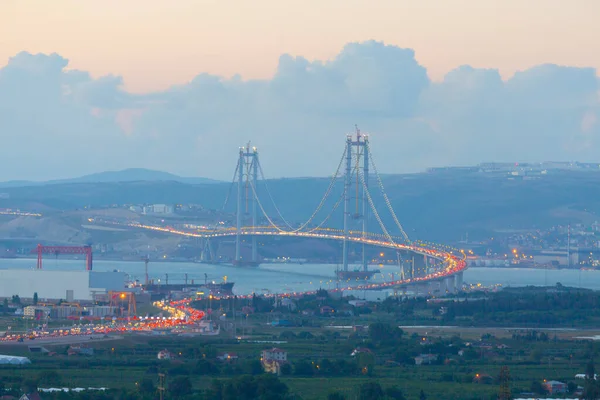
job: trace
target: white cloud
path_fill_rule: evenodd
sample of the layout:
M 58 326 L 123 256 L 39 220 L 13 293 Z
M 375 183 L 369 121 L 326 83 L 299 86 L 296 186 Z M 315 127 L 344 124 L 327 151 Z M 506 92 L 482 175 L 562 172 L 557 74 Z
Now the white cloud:
M 109 76 L 93 79 L 87 72 L 66 70 L 69 61 L 58 55 L 17 54 L 0 72 L 0 135 L 4 144 L 0 150 L 5 169 L 0 179 L 73 176 L 95 171 L 128 167 L 143 167 L 167 170 L 175 173 L 229 179 L 235 164 L 237 148 L 250 140 L 259 148 L 266 173 L 271 176 L 293 176 L 328 175 L 337 165 L 346 133 L 351 132 L 355 123 L 371 134 L 379 168 L 385 172 L 409 172 L 440 165 L 462 165 L 494 160 L 535 161 L 550 159 L 598 161 L 600 129 L 594 119 L 600 110 L 598 99 L 598 80 L 593 69 L 542 65 L 520 72 L 504 83 L 497 71 L 462 66 L 449 73 L 442 82 L 432 83 L 412 51 L 371 41 L 349 44 L 330 61 L 309 61 L 301 57 L 282 55 L 275 75 L 271 80 L 245 81 L 238 76 L 228 79 L 201 73 L 190 82 L 163 92 L 139 96 L 124 92 L 120 76 Z

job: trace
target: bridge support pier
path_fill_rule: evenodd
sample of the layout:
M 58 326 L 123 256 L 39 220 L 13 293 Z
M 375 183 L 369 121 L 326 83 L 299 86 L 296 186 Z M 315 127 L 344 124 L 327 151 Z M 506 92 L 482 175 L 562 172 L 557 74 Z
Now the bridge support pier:
M 462 292 L 463 288 L 463 273 L 462 271 L 454 275 L 456 291 L 458 292 Z
M 444 280 L 444 284 L 445 292 L 449 294 L 453 294 L 456 293 L 455 284 L 455 280 L 454 276 L 449 276 L 451 277 L 446 277 Z
M 201 255 L 200 253 L 200 261 L 203 262 L 213 262 L 215 261 L 215 257 L 210 239 L 206 238 L 207 239 L 203 239 Z

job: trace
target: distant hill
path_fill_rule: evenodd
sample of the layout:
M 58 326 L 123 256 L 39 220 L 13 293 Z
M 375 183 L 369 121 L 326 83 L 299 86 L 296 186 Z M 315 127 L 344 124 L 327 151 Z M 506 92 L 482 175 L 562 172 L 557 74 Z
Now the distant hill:
M 470 239 L 493 236 L 497 231 L 510 231 L 534 228 L 547 228 L 553 225 L 582 222 L 589 223 L 600 219 L 600 174 L 583 172 L 561 172 L 529 180 L 512 179 L 476 174 L 416 174 L 408 176 L 390 175 L 383 178 L 386 190 L 398 217 L 411 237 L 433 240 L 458 240 L 468 232 Z M 40 186 L 24 186 L 1 189 L 8 197 L 0 200 L 0 207 L 29 209 L 28 204 L 39 204 L 55 210 L 71 210 L 86 207 L 98 208 L 116 204 L 141 204 L 148 203 L 177 204 L 182 203 L 201 204 L 208 209 L 221 210 L 229 192 L 227 212 L 235 212 L 235 188 L 226 182 L 193 185 L 173 180 L 120 182 L 74 182 Z M 289 179 L 268 180 L 269 191 L 282 214 L 291 223 L 301 223 L 310 216 L 328 187 L 329 178 Z M 394 235 L 398 233 L 384 200 L 374 183 L 372 195 L 381 218 Z M 340 180 L 314 220 L 315 224 L 321 222 L 341 197 L 344 183 Z M 262 205 L 271 217 L 275 217 L 277 212 L 271 202 L 263 181 L 256 186 Z M 326 224 L 330 227 L 342 227 L 342 206 L 336 210 Z M 369 229 L 379 231 L 377 218 L 371 214 L 369 218 Z M 360 229 L 359 220 L 351 222 L 351 229 Z M 352 202 L 352 214 L 356 205 Z
M 132 168 L 118 171 L 108 171 L 96 173 L 74 178 L 37 182 L 31 181 L 16 181 L 0 182 L 0 188 L 5 188 L 55 184 L 86 183 L 107 183 L 130 182 L 139 182 L 144 181 L 148 182 L 169 181 L 191 184 L 203 184 L 218 183 L 218 181 L 207 178 L 195 177 L 183 177 L 166 172 L 140 168 Z

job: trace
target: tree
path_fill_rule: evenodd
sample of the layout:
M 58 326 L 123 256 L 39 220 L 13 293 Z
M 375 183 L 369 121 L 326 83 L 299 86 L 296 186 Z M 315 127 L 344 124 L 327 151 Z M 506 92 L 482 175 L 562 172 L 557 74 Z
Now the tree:
M 152 380 L 148 378 L 144 378 L 141 382 L 141 383 L 138 390 L 142 393 L 146 394 L 150 394 L 155 393 L 156 389 Z
M 328 400 L 346 400 L 346 397 L 340 392 L 336 391 L 328 394 L 327 399 Z
M 420 391 L 419 400 L 426 400 L 427 398 L 423 390 L 421 389 Z
M 290 363 L 286 363 L 282 365 L 281 364 L 280 372 L 281 370 L 281 375 L 286 376 L 291 375 L 292 373 L 292 367 Z
M 36 292 L 34 292 L 33 297 L 33 305 L 37 305 L 38 303 L 38 293 Z
M 358 400 L 378 400 L 384 397 L 384 392 L 380 384 L 376 382 L 366 382 L 359 386 L 359 391 Z
M 45 385 L 54 385 L 56 386 L 61 385 L 62 379 L 60 375 L 57 371 L 53 370 L 43 370 L 45 371 L 41 371 L 38 375 L 38 382 Z
M 403 334 L 403 331 L 399 328 L 390 324 L 381 322 L 377 322 L 369 325 L 369 336 L 372 341 L 377 344 L 384 342 L 389 342 L 399 340 Z
M 5 313 L 9 311 L 9 307 L 8 298 L 4 298 L 3 307 L 3 312 L 5 312 Z
M 596 376 L 594 362 L 592 358 L 586 366 L 586 374 L 583 395 L 582 399 L 589 400 L 595 400 L 600 398 L 600 387 L 597 382 L 595 378 Z
M 242 370 L 247 374 L 254 375 L 262 374 L 264 372 L 263 369 L 261 362 L 258 360 L 250 360 L 245 362 L 242 366 Z
M 385 394 L 386 398 L 388 398 L 396 400 L 406 400 L 405 396 L 404 396 L 402 391 L 397 387 L 395 386 L 391 386 L 393 387 L 390 387 L 385 390 Z
M 169 383 L 169 391 L 174 398 L 179 398 L 187 395 L 192 393 L 192 386 L 190 381 L 188 377 L 178 377 L 174 379 Z

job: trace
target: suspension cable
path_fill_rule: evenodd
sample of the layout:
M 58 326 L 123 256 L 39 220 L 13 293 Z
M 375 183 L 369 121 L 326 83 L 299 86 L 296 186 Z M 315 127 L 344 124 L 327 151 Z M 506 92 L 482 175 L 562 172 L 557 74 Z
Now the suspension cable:
M 233 187 L 236 180 L 236 179 L 240 165 L 240 162 L 238 158 L 238 162 L 236 166 L 236 167 L 231 184 L 230 184 L 228 193 L 227 194 L 225 201 L 222 207 L 222 210 L 225 210 L 226 207 L 232 192 Z
M 412 244 L 407 234 L 398 219 L 389 199 L 385 191 L 382 180 L 379 174 L 374 162 L 374 158 L 372 155 L 369 143 L 367 141 L 366 145 L 369 155 L 370 161 L 374 171 L 382 194 L 389 210 L 397 227 L 398 227 L 405 241 L 409 244 Z
M 372 211 L 376 218 L 384 234 L 389 241 L 394 245 L 396 245 L 392 237 L 389 233 L 379 215 L 373 201 L 370 193 L 364 179 L 364 175 L 359 171 L 356 172 L 359 174 L 362 185 L 368 201 Z
M 262 167 L 260 162 L 258 162 L 258 165 L 259 171 L 267 193 L 279 218 L 282 220 L 285 225 L 291 229 L 293 229 L 293 228 L 290 223 L 288 223 L 286 219 L 283 216 L 276 204 L 267 184 Z M 254 196 L 257 196 L 256 192 Z
M 309 233 L 311 233 L 321 228 L 329 219 L 340 205 L 344 197 L 344 192 L 342 192 L 340 197 L 338 199 L 334 206 L 331 210 L 329 214 L 325 217 L 321 223 L 320 223 L 314 228 L 307 231 Z
M 309 218 L 297 228 L 295 229 L 286 221 L 279 210 L 276 205 L 269 189 L 268 188 L 260 162 L 258 164 L 262 179 L 265 183 L 265 187 L 278 215 L 284 222 L 292 231 L 290 232 L 298 232 L 302 230 L 310 224 L 324 205 L 326 201 L 330 195 L 338 179 L 339 175 L 347 150 L 345 149 L 341 158 L 339 162 L 336 170 L 330 181 L 325 193 L 321 199 L 317 207 Z
M 250 185 L 260 209 L 263 214 L 272 227 L 273 227 L 280 232 L 285 233 L 297 233 L 307 225 L 309 221 L 299 228 L 292 230 L 288 231 L 283 229 L 276 225 L 266 212 L 261 202 L 256 193 L 256 188 L 251 180 Z M 334 211 L 338 208 L 341 203 L 341 201 L 344 197 L 344 193 L 343 191 L 338 200 L 327 216 L 323 220 L 320 224 L 306 232 L 311 233 L 321 228 L 329 219 L 333 215 Z M 328 196 L 332 189 L 329 189 L 327 196 Z M 335 179 L 331 181 L 335 184 Z M 313 215 L 311 219 L 315 216 Z M 314 214 L 316 215 L 316 211 Z
M 264 216 L 270 224 L 270 225 L 276 229 L 280 232 L 290 232 L 285 230 L 278 227 L 268 215 L 265 210 L 258 196 L 257 197 L 256 189 L 253 182 L 251 180 L 250 182 L 250 186 L 254 195 L 256 201 L 259 206 L 260 209 Z

